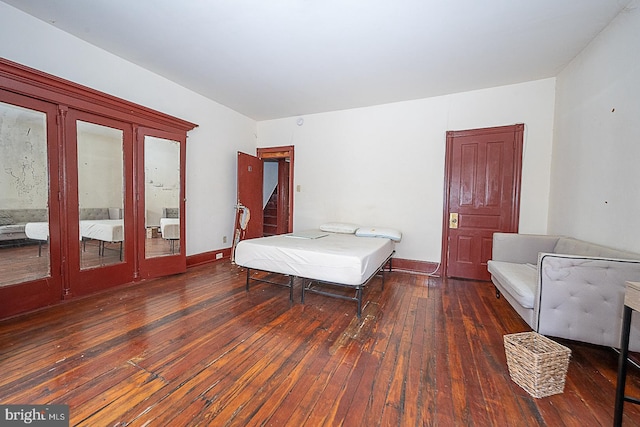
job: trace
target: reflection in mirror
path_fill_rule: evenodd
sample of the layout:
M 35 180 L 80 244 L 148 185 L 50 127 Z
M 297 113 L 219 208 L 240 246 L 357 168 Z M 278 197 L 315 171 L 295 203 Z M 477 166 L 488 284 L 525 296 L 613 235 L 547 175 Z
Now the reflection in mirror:
M 170 255 L 181 252 L 180 237 L 180 146 L 179 142 L 145 135 L 144 147 L 145 199 L 145 220 L 146 232 L 145 257 L 149 258 Z
M 117 129 L 77 120 L 78 185 L 80 253 L 80 268 L 85 269 L 124 262 L 124 220 L 122 215 L 124 204 L 123 130 Z
M 48 190 L 49 189 L 47 151 L 46 114 L 0 102 L 0 286 L 34 280 L 50 276 L 48 212 Z

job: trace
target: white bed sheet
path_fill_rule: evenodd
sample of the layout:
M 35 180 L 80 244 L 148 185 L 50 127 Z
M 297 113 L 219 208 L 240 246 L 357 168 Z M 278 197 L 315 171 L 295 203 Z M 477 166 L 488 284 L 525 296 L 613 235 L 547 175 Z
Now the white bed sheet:
M 84 237 L 99 240 L 110 242 L 118 242 L 124 240 L 124 220 L 121 219 L 117 220 L 84 220 L 80 221 L 80 238 Z M 49 237 L 49 226 L 48 222 L 33 222 L 25 224 L 25 234 L 30 239 L 46 241 Z
M 25 228 L 25 235 L 30 239 L 36 240 L 47 241 L 49 237 L 49 226 L 48 222 L 32 222 L 30 223 L 26 223 Z
M 124 220 L 120 219 L 116 219 L 114 220 L 84 220 L 80 221 L 80 233 L 82 237 L 105 241 L 108 242 L 119 242 L 124 240 Z
M 327 233 L 327 236 L 318 238 L 303 238 L 281 235 L 245 240 L 238 242 L 235 253 L 235 261 L 239 266 L 323 281 L 354 286 L 362 284 L 377 271 L 394 250 L 394 242 L 388 238 L 368 237 L 358 237 L 352 234 L 336 233 Z
M 178 218 L 160 218 L 160 229 L 162 237 L 166 239 L 180 239 L 180 223 Z

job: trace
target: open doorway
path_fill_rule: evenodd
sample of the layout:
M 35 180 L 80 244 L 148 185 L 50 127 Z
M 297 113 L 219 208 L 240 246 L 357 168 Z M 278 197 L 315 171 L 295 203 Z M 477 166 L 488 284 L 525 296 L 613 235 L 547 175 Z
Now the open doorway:
M 293 160 L 293 146 L 281 147 L 259 148 L 255 157 L 238 151 L 237 168 L 237 210 L 234 228 L 234 247 L 237 241 L 270 235 L 292 232 L 293 226 Z M 268 225 L 265 229 L 265 216 Z
M 293 231 L 293 180 L 294 146 L 284 146 L 282 147 L 257 148 L 257 157 L 264 162 L 263 197 L 263 236 L 288 233 Z

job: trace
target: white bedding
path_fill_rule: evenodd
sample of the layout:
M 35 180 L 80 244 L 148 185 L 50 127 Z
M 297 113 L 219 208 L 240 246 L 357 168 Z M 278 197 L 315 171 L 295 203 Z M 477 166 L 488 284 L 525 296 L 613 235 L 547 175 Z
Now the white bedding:
M 162 237 L 166 239 L 180 239 L 180 223 L 178 218 L 160 218 L 160 229 Z
M 124 240 L 124 220 L 120 219 L 116 219 L 114 220 L 84 220 L 80 221 L 80 233 L 81 237 L 94 239 L 109 242 L 119 242 Z
M 238 243 L 235 253 L 235 263 L 244 267 L 351 286 L 361 285 L 377 271 L 394 250 L 394 242 L 388 238 L 368 237 L 358 237 L 352 234 L 334 233 L 326 233 L 326 236 L 317 238 L 304 238 L 281 235 L 245 240 Z
M 47 241 L 49 237 L 49 227 L 48 222 L 32 222 L 30 223 L 26 223 L 25 228 L 25 232 L 26 236 L 30 239 L 36 240 Z
M 99 240 L 110 242 L 118 242 L 124 240 L 124 236 L 123 219 L 118 220 L 84 220 L 80 221 L 80 238 L 84 237 Z M 49 237 L 49 228 L 47 222 L 33 222 L 25 224 L 25 233 L 29 239 L 46 241 Z

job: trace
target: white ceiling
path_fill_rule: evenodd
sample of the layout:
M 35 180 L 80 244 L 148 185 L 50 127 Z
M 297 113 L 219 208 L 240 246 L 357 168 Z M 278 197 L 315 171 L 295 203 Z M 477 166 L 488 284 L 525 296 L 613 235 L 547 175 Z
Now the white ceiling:
M 2 0 L 7 3 L 82 39 L 165 77 L 256 120 L 263 120 L 401 101 L 553 77 L 573 58 L 628 4 L 629 0 L 228 0 Z

